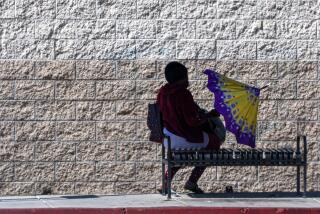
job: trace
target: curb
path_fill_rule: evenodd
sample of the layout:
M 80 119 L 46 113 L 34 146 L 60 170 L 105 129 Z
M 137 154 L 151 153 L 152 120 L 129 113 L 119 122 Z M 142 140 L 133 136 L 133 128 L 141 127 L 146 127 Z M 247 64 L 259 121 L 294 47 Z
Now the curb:
M 316 214 L 320 213 L 320 208 L 225 208 L 217 207 L 219 208 L 207 207 L 185 207 L 181 208 L 177 207 L 166 207 L 162 208 L 38 208 L 6 209 L 0 209 L 0 214 L 59 214 L 65 214 L 69 213 L 76 214 L 204 214 L 208 213 L 221 214 Z

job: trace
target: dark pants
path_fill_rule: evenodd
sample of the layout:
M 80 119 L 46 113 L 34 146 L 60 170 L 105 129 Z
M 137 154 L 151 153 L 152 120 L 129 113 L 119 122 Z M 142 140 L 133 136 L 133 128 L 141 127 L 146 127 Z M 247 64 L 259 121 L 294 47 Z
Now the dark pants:
M 197 183 L 204 171 L 205 171 L 206 167 L 194 167 L 194 169 L 193 169 L 191 174 L 188 180 L 188 181 L 193 183 Z M 180 171 L 181 167 L 173 167 L 171 170 L 171 180 L 172 180 L 174 176 L 178 171 L 179 169 Z M 166 181 L 168 177 L 168 172 L 166 169 L 165 177 Z

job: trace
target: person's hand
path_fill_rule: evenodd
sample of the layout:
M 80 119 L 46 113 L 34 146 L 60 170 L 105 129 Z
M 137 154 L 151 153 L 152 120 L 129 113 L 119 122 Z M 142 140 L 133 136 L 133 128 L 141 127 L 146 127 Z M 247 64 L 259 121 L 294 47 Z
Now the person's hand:
M 211 117 L 219 117 L 220 115 L 220 114 L 216 109 L 212 109 L 209 113 L 208 111 L 208 115 Z

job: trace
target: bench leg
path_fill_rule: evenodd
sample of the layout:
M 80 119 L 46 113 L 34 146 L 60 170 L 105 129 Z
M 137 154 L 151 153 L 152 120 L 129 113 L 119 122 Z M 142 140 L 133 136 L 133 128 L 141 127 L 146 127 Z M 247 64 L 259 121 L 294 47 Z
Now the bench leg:
M 165 184 L 165 165 L 166 164 L 162 163 L 162 195 L 165 195 L 165 187 L 166 189 Z
M 167 192 L 168 194 L 167 198 L 170 199 L 171 199 L 171 180 L 172 174 L 171 176 L 172 170 L 172 168 L 170 162 L 168 162 L 168 169 L 167 184 Z
M 296 185 L 297 190 L 297 194 L 300 195 L 300 166 L 297 166 L 297 187 Z
M 165 195 L 165 187 L 166 189 L 165 182 L 165 164 L 166 163 L 162 162 L 162 195 Z M 161 147 L 162 153 L 162 161 L 164 161 L 165 157 L 165 149 L 164 144 L 163 142 Z
M 307 165 L 304 165 L 304 173 L 303 177 L 304 187 L 304 191 L 303 196 L 306 197 L 307 187 Z

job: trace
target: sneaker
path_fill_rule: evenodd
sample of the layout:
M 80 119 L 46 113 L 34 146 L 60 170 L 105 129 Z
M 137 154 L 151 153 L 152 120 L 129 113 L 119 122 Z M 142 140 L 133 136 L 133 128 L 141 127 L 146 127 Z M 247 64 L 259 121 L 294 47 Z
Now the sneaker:
M 200 189 L 196 183 L 193 183 L 189 181 L 187 181 L 184 187 L 184 189 L 185 189 L 197 194 L 202 194 L 205 192 L 201 189 Z

